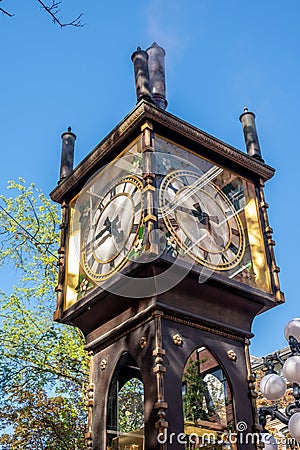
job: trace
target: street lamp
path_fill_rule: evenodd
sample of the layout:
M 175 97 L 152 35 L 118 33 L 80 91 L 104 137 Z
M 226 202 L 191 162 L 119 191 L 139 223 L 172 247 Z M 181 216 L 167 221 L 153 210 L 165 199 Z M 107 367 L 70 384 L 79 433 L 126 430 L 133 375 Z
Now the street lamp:
M 274 401 L 278 400 L 283 397 L 286 391 L 286 384 L 282 377 L 278 375 L 275 369 L 275 363 L 278 362 L 283 365 L 283 372 L 286 380 L 292 384 L 294 402 L 288 405 L 283 413 L 278 409 L 277 405 L 267 406 L 260 407 L 258 411 L 260 423 L 263 429 L 262 434 L 262 441 L 264 438 L 264 434 L 269 432 L 265 429 L 266 421 L 266 417 L 270 416 L 272 420 L 276 418 L 288 427 L 291 437 L 300 442 L 300 318 L 294 318 L 286 326 L 284 330 L 285 336 L 289 343 L 291 353 L 285 362 L 280 357 L 277 353 L 263 357 L 266 373 L 260 383 L 260 390 L 264 397 L 269 400 Z M 269 442 L 265 445 L 265 449 L 271 449 L 275 450 L 278 444 Z

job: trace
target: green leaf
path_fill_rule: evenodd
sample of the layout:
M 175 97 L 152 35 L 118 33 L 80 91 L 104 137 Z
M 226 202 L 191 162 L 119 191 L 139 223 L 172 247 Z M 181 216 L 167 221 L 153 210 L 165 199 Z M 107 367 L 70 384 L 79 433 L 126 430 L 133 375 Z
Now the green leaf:
M 76 441 L 78 450 L 85 449 L 83 440 L 86 416 L 84 401 L 84 386 L 88 378 L 88 356 L 83 348 L 83 337 L 78 329 L 52 322 L 52 312 L 56 305 L 55 287 L 57 283 L 57 249 L 59 245 L 59 231 L 60 215 L 58 206 L 54 204 L 32 184 L 27 185 L 23 179 L 17 181 L 9 181 L 10 197 L 0 196 L 1 204 L 7 212 L 0 211 L 0 266 L 10 271 L 12 282 L 6 291 L 0 291 L 0 361 L 0 447 L 16 450 L 20 448 L 35 450 L 43 448 L 51 450 L 74 450 Z M 91 287 L 90 281 L 87 286 Z
M 139 228 L 138 233 L 138 235 L 139 239 L 143 239 L 145 230 L 145 226 L 143 225 Z

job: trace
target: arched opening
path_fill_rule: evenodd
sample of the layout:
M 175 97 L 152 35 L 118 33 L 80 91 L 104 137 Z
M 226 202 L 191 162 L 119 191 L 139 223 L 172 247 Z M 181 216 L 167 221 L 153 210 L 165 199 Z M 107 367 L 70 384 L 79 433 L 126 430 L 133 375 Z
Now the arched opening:
M 199 448 L 210 450 L 234 450 L 237 448 L 235 443 L 230 441 L 230 434 L 234 429 L 234 423 L 233 404 L 231 390 L 225 373 L 217 360 L 211 352 L 205 347 L 198 347 L 190 356 L 185 366 L 182 382 L 182 390 L 184 418 L 184 426 L 186 437 L 187 449 L 191 450 Z
M 142 450 L 144 438 L 144 388 L 139 367 L 130 354 L 124 353 L 121 357 L 114 373 L 110 386 L 107 405 L 107 450 Z

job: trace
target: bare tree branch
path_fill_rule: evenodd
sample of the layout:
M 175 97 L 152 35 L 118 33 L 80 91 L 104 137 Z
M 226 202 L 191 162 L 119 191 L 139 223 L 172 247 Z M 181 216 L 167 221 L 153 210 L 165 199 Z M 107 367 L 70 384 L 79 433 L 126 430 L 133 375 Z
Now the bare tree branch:
M 59 18 L 58 15 L 60 11 L 58 6 L 63 2 L 59 1 L 52 0 L 52 4 L 50 6 L 45 3 L 45 2 L 41 0 L 37 0 L 38 2 L 41 6 L 52 18 L 54 23 L 56 23 L 62 28 L 67 26 L 82 27 L 83 27 L 83 25 L 81 21 L 83 14 L 81 14 L 77 17 L 71 21 L 67 23 L 62 22 Z
M 59 5 L 63 2 L 61 1 L 51 0 L 51 4 L 47 4 L 47 2 L 41 0 L 37 0 L 43 10 L 47 12 L 51 17 L 54 23 L 58 24 L 61 28 L 63 28 L 68 26 L 79 27 L 77 28 L 85 26 L 84 25 L 81 20 L 83 16 L 82 12 L 81 14 L 80 14 L 74 19 L 69 22 L 63 22 L 59 17 Z M 0 8 L 1 13 L 10 17 L 12 17 L 15 15 L 2 8 Z M 2 0 L 0 0 L 1 3 Z
M 12 14 L 2 8 L 0 8 L 0 12 L 3 12 L 1 13 L 10 17 L 12 17 L 15 15 L 13 14 Z M 1 1 L 3 0 L 0 0 Z

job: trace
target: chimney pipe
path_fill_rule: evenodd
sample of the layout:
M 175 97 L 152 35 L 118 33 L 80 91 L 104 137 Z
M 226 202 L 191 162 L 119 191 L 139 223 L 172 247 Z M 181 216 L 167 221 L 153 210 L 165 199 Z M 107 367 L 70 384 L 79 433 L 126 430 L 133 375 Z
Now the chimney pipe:
M 165 65 L 164 61 L 165 55 L 165 50 L 161 47 L 155 42 L 147 49 L 148 58 L 149 57 L 148 61 L 150 81 L 151 91 L 152 97 L 155 105 L 165 110 L 167 106 L 166 94 L 165 79 Z
M 68 127 L 68 131 L 62 134 L 61 138 L 62 140 L 61 160 L 60 171 L 60 178 L 59 183 L 71 173 L 73 169 L 74 153 L 74 144 L 76 139 L 76 135 L 71 131 L 71 127 Z
M 248 155 L 249 155 L 263 162 L 264 162 L 261 153 L 257 132 L 255 122 L 255 114 L 252 112 L 248 112 L 248 108 L 244 107 L 244 112 L 240 116 L 240 121 L 241 121 Z
M 137 101 L 138 102 L 143 99 L 147 100 L 153 103 L 151 95 L 149 74 L 148 63 L 148 56 L 147 52 L 138 47 L 136 51 L 132 54 L 131 58 L 133 62 L 134 66 L 135 80 L 136 87 Z

